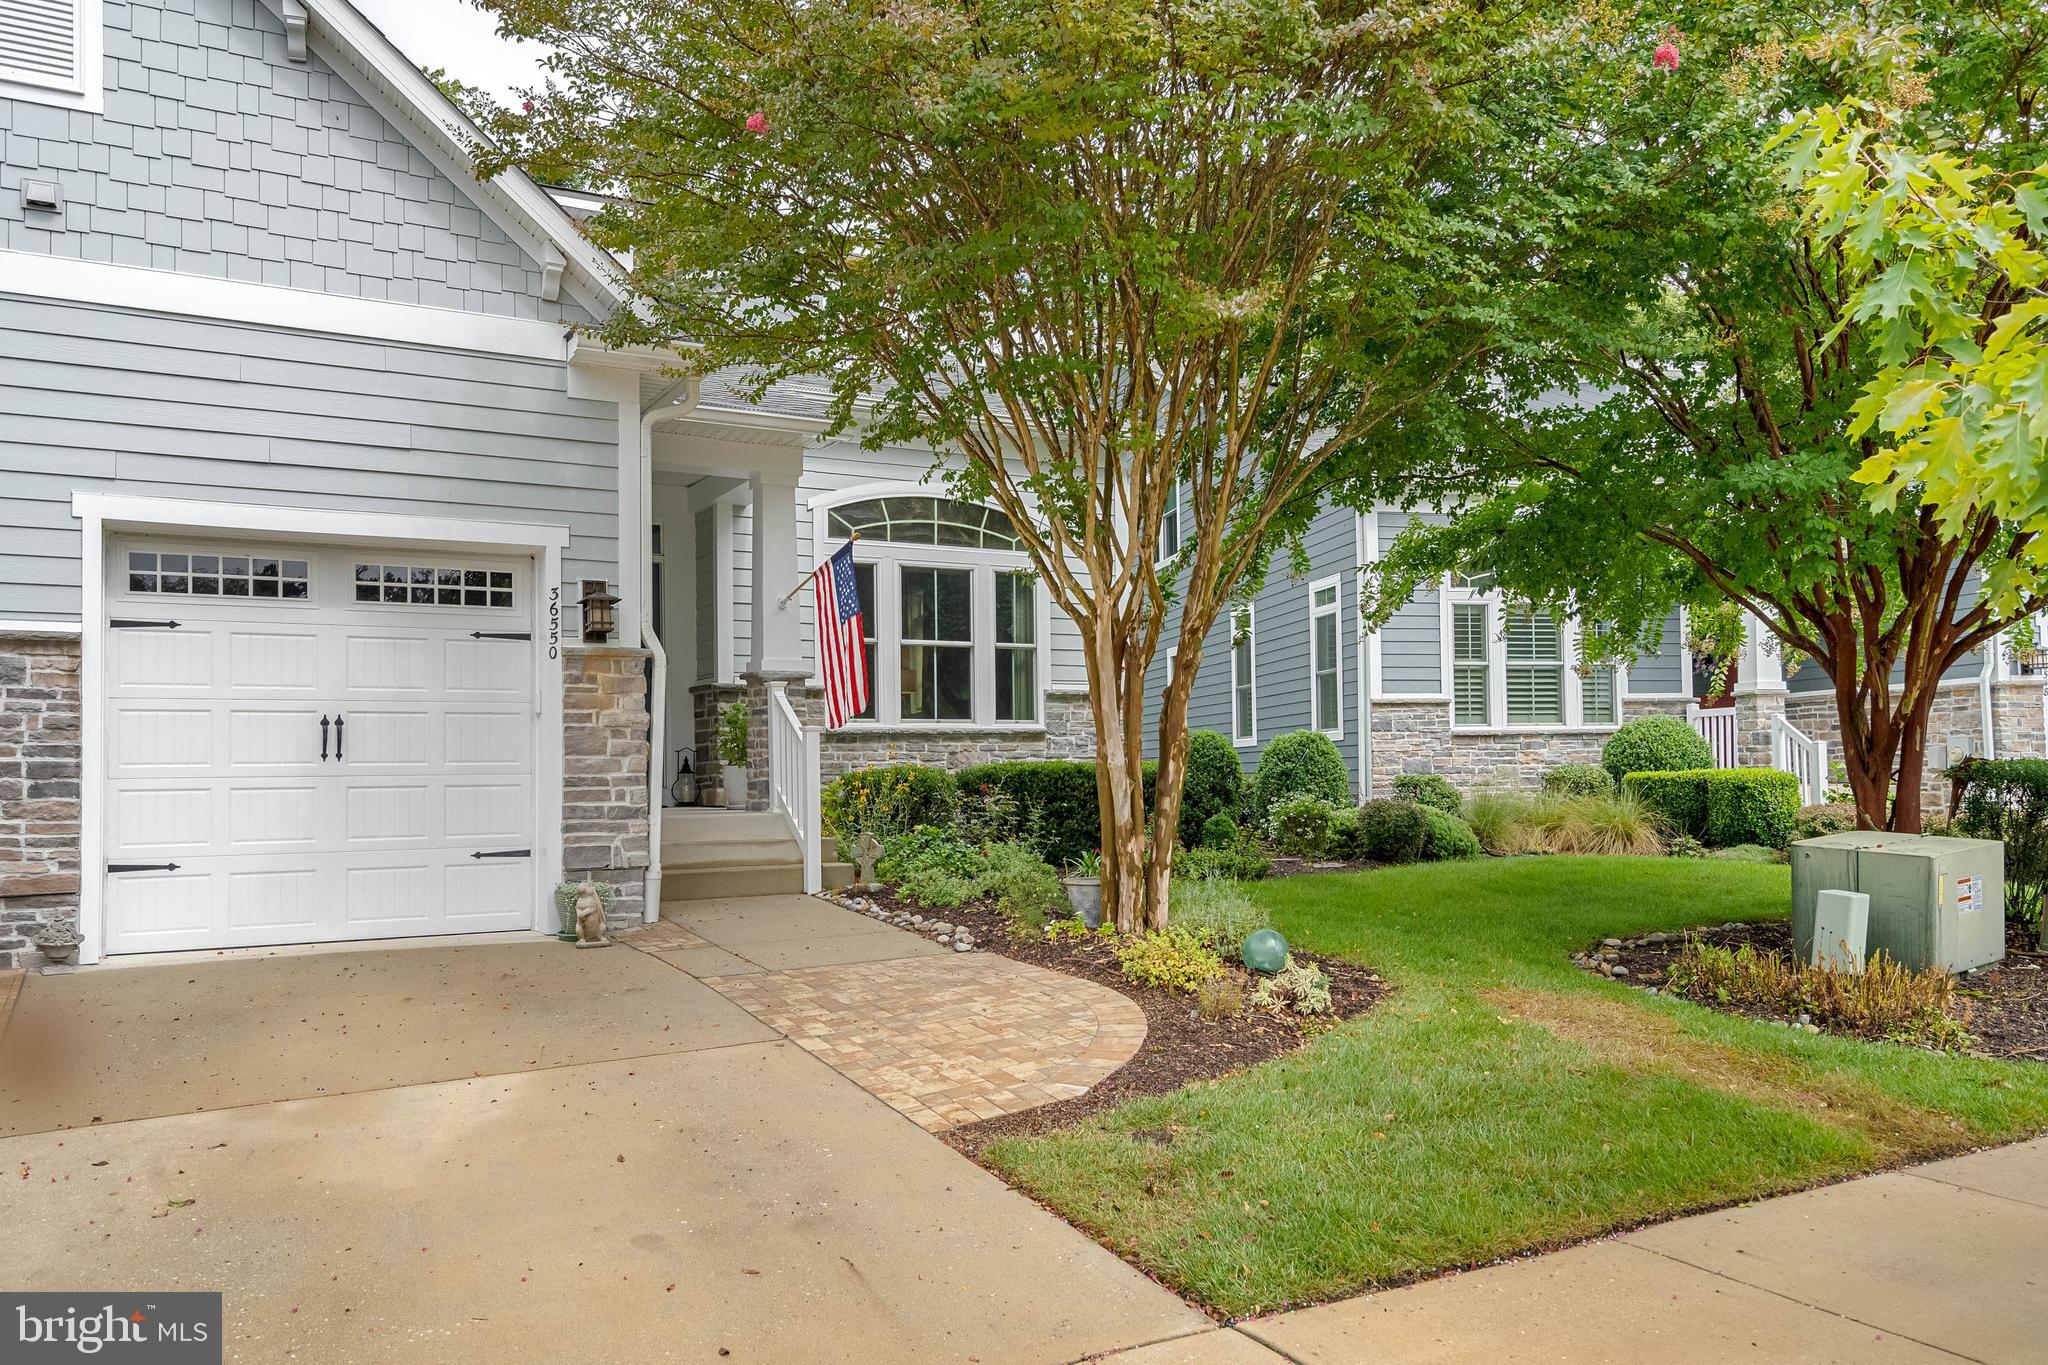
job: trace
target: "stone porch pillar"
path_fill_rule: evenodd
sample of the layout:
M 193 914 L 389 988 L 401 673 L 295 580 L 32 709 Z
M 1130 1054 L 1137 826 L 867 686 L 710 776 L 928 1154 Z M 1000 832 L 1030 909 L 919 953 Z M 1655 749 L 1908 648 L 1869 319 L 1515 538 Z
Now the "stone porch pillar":
M 1772 729 L 1774 720 L 1785 714 L 1787 693 L 1782 657 L 1777 640 L 1757 618 L 1745 613 L 1745 634 L 1734 692 L 1736 713 L 1736 760 L 1743 767 L 1771 767 L 1773 762 Z
M 564 747 L 563 862 L 565 880 L 589 878 L 611 884 L 616 895 L 606 920 L 612 929 L 621 930 L 641 924 L 651 846 L 648 794 L 650 718 L 646 702 L 646 671 L 651 652 L 640 648 L 570 645 L 562 650 Z

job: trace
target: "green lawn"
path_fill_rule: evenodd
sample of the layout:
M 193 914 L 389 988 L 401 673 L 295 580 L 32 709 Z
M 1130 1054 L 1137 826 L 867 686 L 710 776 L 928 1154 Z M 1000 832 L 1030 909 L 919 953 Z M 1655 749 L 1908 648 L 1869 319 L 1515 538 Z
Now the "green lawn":
M 1635 991 L 1573 969 L 1569 952 L 1598 937 L 1786 914 L 1787 869 L 1707 860 L 1554 857 L 1486 860 L 1264 882 L 1254 891 L 1295 946 L 1372 965 L 1397 986 L 1389 1000 L 1289 1057 L 1170 1095 L 1135 1101 L 1065 1133 L 993 1143 L 985 1156 L 1012 1180 L 1195 1299 L 1237 1316 L 1311 1300 L 1918 1157 L 2048 1129 L 2048 1066 L 1949 1057 L 1774 1028 Z M 1130 1134 L 1162 1128 L 1174 1134 L 1166 1146 Z

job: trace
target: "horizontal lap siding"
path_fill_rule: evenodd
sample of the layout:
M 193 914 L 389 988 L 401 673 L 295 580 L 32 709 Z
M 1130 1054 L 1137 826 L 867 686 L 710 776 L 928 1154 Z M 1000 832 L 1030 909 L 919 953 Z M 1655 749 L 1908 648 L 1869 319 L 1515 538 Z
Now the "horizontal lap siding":
M 1679 614 L 1675 609 L 1667 618 L 1660 633 L 1658 649 L 1655 653 L 1632 661 L 1627 668 L 1627 684 L 1630 694 L 1674 694 L 1689 691 L 1688 657 L 1684 648 Z
M 573 536 L 563 570 L 571 588 L 580 577 L 616 579 L 616 410 L 610 404 L 567 398 L 562 365 L 0 296 L 0 616 L 75 618 L 80 613 L 80 535 L 69 498 L 81 491 L 569 526 Z
M 1442 666 L 1441 609 L 1439 588 L 1432 586 L 1420 589 L 1390 617 L 1377 634 L 1374 647 L 1378 655 L 1381 691 L 1390 696 L 1437 696 L 1447 691 Z M 1410 513 L 1385 510 L 1377 512 L 1377 544 L 1382 557 L 1410 522 Z M 1426 525 L 1442 525 L 1447 519 L 1438 513 L 1417 514 Z

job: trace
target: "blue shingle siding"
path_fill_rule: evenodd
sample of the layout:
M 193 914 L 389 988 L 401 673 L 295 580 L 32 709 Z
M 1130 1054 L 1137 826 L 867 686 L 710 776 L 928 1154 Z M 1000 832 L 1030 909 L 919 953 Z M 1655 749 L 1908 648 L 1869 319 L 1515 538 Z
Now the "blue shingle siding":
M 1373 644 L 1379 658 L 1381 691 L 1389 696 L 1440 696 L 1445 690 L 1442 666 L 1442 627 L 1439 589 L 1433 586 L 1420 589 L 1387 620 Z M 1410 513 L 1384 510 L 1376 512 L 1378 545 L 1382 554 L 1410 523 Z M 1441 524 L 1443 518 L 1437 514 L 1422 514 L 1426 524 Z
M 257 0 L 111 0 L 105 6 L 105 113 L 95 114 L 0 98 L 0 244 L 10 249 L 515 317 L 582 320 L 586 315 L 571 302 L 543 303 L 539 267 L 398 129 L 316 55 L 299 64 L 287 60 L 282 23 Z M 62 214 L 29 213 L 16 192 L 25 177 L 53 173 L 63 193 Z
M 616 579 L 616 406 L 565 396 L 565 365 L 0 296 L 0 609 L 0 618 L 77 618 L 80 613 L 80 529 L 69 508 L 73 492 L 101 492 L 568 525 L 573 537 L 563 564 L 568 585 L 584 577 Z

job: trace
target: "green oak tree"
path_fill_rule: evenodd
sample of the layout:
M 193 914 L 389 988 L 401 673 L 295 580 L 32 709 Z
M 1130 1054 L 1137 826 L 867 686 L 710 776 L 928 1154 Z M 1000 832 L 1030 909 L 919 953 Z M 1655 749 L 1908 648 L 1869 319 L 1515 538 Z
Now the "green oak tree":
M 871 443 L 921 443 L 962 453 L 956 489 L 1011 516 L 1047 595 L 1078 625 L 1096 732 L 1105 896 L 1120 930 L 1164 925 L 1187 748 L 1187 696 L 1210 624 L 1299 516 L 1333 458 L 1400 416 L 1413 428 L 1428 394 L 1476 351 L 1498 307 L 1483 263 L 1500 258 L 1501 231 L 1480 170 L 1493 129 L 1483 113 L 1505 43 L 1542 40 L 1527 12 L 1481 0 L 991 0 L 971 5 L 929 0 L 699 0 L 658 6 L 619 0 L 485 0 L 506 32 L 553 49 L 546 84 L 492 120 L 478 164 L 606 188 L 620 197 L 587 225 L 598 242 L 625 254 L 639 303 L 604 322 L 602 336 L 621 343 L 680 337 L 702 344 L 704 367 L 740 366 L 760 386 L 801 373 L 830 380 L 834 423 Z M 1141 768 L 1145 670 L 1162 647 L 1176 662 L 1157 732 L 1157 800 L 1148 825 Z M 1178 555 L 1161 554 L 1175 485 L 1183 487 Z M 1178 638 L 1162 639 L 1169 598 L 1180 603 Z
M 1526 177 L 1548 196 L 1531 221 L 1527 269 L 1540 294 L 1526 327 L 1501 332 L 1484 380 L 1466 391 L 1467 431 L 1432 463 L 1382 475 L 1368 491 L 1397 499 L 1424 489 L 1464 502 L 1451 526 L 1406 537 L 1375 585 L 1381 612 L 1425 575 L 1484 561 L 1514 593 L 1591 620 L 1587 663 L 1636 652 L 1675 603 L 1746 607 L 1788 659 L 1816 662 L 1831 680 L 1846 774 L 1864 826 L 1919 829 L 1929 721 L 1941 675 L 2043 604 L 2037 510 L 1985 498 L 1924 502 L 1929 471 L 1887 451 L 1871 420 L 1932 412 L 1896 397 L 1930 348 L 1961 363 L 1993 348 L 2024 286 L 2010 270 L 2034 229 L 2023 207 L 1955 229 L 1972 242 L 1968 259 L 1929 268 L 1927 227 L 1880 228 L 1861 195 L 1892 205 L 1902 186 L 1953 173 L 1980 187 L 2042 160 L 2041 96 L 2048 73 L 2048 11 L 2011 0 L 1963 6 L 1902 1 L 1676 4 L 1649 20 L 1618 10 L 1570 64 L 1533 61 L 1500 117 Z M 1859 99 L 1891 112 L 1882 132 L 1848 153 L 1803 121 L 1807 111 Z M 1903 479 L 1874 499 L 1857 475 Z M 1973 235 L 1988 224 L 2004 235 L 2002 246 Z

